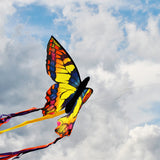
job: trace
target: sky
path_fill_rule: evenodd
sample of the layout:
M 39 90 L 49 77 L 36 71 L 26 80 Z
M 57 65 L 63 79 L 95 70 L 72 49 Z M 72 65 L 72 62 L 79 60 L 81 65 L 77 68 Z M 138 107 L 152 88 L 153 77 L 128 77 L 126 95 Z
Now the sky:
M 0 0 L 0 55 L 0 113 L 12 113 L 24 110 L 33 107 L 42 107 L 46 104 L 45 95 L 47 90 L 54 83 L 47 74 L 45 66 L 46 58 L 46 47 L 51 34 L 63 45 L 74 61 L 81 75 L 81 80 L 90 75 L 89 87 L 93 88 L 94 92 L 90 98 L 84 105 L 79 114 L 72 133 L 70 137 L 66 137 L 57 143 L 43 150 L 27 154 L 21 157 L 22 160 L 46 160 L 50 159 L 61 160 L 67 160 L 71 159 L 80 160 L 144 160 L 159 160 L 160 144 L 160 101 L 159 97 L 160 93 L 160 46 L 160 2 L 156 0 L 136 0 L 132 1 L 124 0 L 60 0 L 56 1 L 52 0 Z M 57 118 L 24 126 L 23 127 L 0 135 L 0 152 L 5 152 L 14 151 L 29 147 L 46 144 L 54 140 L 57 136 L 55 132 Z M 3 129 L 13 126 L 27 120 L 42 116 L 40 112 L 12 119 L 9 123 L 0 128 Z

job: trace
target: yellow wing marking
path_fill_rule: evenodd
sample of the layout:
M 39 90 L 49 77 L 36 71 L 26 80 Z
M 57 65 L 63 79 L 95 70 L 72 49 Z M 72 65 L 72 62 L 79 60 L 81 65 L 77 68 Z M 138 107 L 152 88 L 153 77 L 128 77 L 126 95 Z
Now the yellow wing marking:
M 56 73 L 62 73 L 67 74 L 68 72 L 68 71 L 59 67 L 57 68 L 56 69 Z
M 63 107 L 63 104 L 65 100 L 66 99 L 72 94 L 76 91 L 76 88 L 72 86 L 67 83 L 59 83 L 59 88 L 58 89 L 57 96 L 55 104 L 56 108 L 57 108 L 56 111 L 60 111 Z
M 72 90 L 74 93 L 76 90 L 77 89 L 69 84 L 64 83 L 60 83 L 59 85 L 59 89 L 63 89 L 62 88 L 69 90 Z
M 57 98 L 55 104 L 56 108 L 57 106 L 56 112 L 60 111 L 63 107 L 62 104 L 63 106 L 64 100 L 64 99 Z
M 63 74 L 60 73 L 56 74 L 56 76 L 55 81 L 60 82 L 66 82 L 66 84 L 68 80 L 69 82 L 70 76 L 71 78 L 70 74 Z
M 82 104 L 82 99 L 80 96 L 77 101 L 77 103 L 73 111 L 69 117 L 70 117 L 69 120 L 70 123 L 73 123 L 75 120 L 77 116 L 79 111 Z
M 54 43 L 53 44 L 57 45 L 59 47 L 61 46 L 54 40 L 53 39 Z
M 65 58 L 64 60 L 64 64 L 66 64 L 66 63 L 71 61 L 70 58 Z
M 66 66 L 67 71 L 70 73 L 74 70 L 75 66 L 74 68 L 74 65 L 70 65 Z
M 61 97 L 61 99 L 66 99 L 74 92 L 70 90 L 65 92 L 64 92 Z

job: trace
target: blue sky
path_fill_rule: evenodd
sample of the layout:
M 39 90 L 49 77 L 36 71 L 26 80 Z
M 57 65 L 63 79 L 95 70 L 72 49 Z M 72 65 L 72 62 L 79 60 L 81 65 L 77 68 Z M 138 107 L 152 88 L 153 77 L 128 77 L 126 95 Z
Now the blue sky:
M 46 6 L 34 3 L 29 5 L 21 6 L 15 5 L 16 10 L 15 14 L 10 17 L 13 21 L 17 21 L 17 23 L 21 23 L 28 26 L 33 26 L 37 28 L 42 28 L 50 31 L 52 30 L 56 32 L 59 36 L 63 35 L 64 38 L 69 37 L 69 32 L 67 29 L 67 24 L 69 24 L 69 22 L 61 23 L 60 24 L 53 21 L 56 21 L 59 17 L 64 18 L 61 8 L 57 8 L 55 12 L 50 11 Z M 149 16 L 158 16 L 159 14 L 159 9 L 155 7 L 156 3 L 154 2 L 149 1 L 146 5 L 145 1 L 141 1 L 141 8 L 136 9 L 136 10 L 128 8 L 119 8 L 118 10 L 113 7 L 109 9 L 112 15 L 116 17 L 121 19 L 122 23 L 128 21 L 126 22 L 136 23 L 136 26 L 140 28 L 145 29 L 147 25 L 147 23 Z M 94 13 L 98 13 L 98 8 L 96 4 L 94 3 L 86 2 L 86 6 L 90 9 L 92 9 Z M 65 39 L 69 41 L 69 38 Z M 67 34 L 66 32 L 68 32 L 68 36 Z
M 17 24 L 22 24 L 25 29 L 25 30 L 29 30 L 29 33 L 35 37 L 41 37 L 41 39 L 44 43 L 43 44 L 45 48 L 45 43 L 48 39 L 51 33 L 55 35 L 59 38 L 63 37 L 63 39 L 66 43 L 70 43 L 70 37 L 71 31 L 68 29 L 72 22 L 66 19 L 64 15 L 63 16 L 63 11 L 61 7 L 56 7 L 55 11 L 52 11 L 47 8 L 47 6 L 36 3 L 31 4 L 22 6 L 19 6 L 18 3 L 13 6 L 16 8 L 16 12 L 11 16 L 9 17 L 8 26 L 13 25 L 15 28 Z M 115 18 L 120 19 L 119 25 L 120 23 L 120 25 L 127 22 L 135 24 L 137 28 L 139 28 L 143 30 L 146 30 L 147 24 L 150 17 L 155 17 L 159 15 L 159 2 L 155 1 L 137 1 L 134 5 L 130 5 L 134 7 L 133 8 L 121 7 L 117 9 L 114 6 L 108 9 L 108 10 Z M 99 12 L 98 6 L 96 3 L 86 2 L 85 4 L 88 8 L 88 9 L 92 10 L 95 14 Z M 32 32 L 32 29 L 38 30 L 40 32 Z M 123 31 L 124 33 L 122 34 L 126 35 L 125 27 Z M 61 21 L 56 21 L 59 19 L 64 19 Z M 76 3 L 74 3 L 78 6 L 80 5 Z M 11 32 L 10 28 L 8 32 Z M 136 5 L 138 6 L 133 6 Z M 126 40 L 125 43 L 126 45 Z
M 133 1 L 121 0 L 97 0 L 69 1 L 61 0 L 57 1 L 45 0 L 30 0 L 26 1 L 22 0 L 2 0 L 0 3 L 0 13 L 1 17 L 0 26 L 0 72 L 1 76 L 0 83 L 0 113 L 5 113 L 16 112 L 33 107 L 43 107 L 46 101 L 45 96 L 46 92 L 50 86 L 54 83 L 46 73 L 45 63 L 46 57 L 46 46 L 51 35 L 55 36 L 68 52 L 73 59 L 80 73 L 82 79 L 88 76 L 91 78 L 88 87 L 94 88 L 94 93 L 82 109 L 76 123 L 71 136 L 66 138 L 54 146 L 44 150 L 26 155 L 21 159 L 43 160 L 52 159 L 61 160 L 75 159 L 78 160 L 82 159 L 86 160 L 91 159 L 95 160 L 108 158 L 112 160 L 159 160 L 160 129 L 159 122 L 160 111 L 159 106 L 160 102 L 159 98 L 160 90 L 159 84 L 160 78 L 160 67 L 159 63 L 160 59 L 159 53 L 160 35 L 160 2 L 153 0 L 137 0 Z M 0 150 L 4 152 L 12 151 L 24 148 L 48 143 L 56 137 L 54 130 L 57 118 L 18 129 L 1 135 Z M 12 120 L 7 126 L 8 127 L 18 124 L 26 120 L 41 116 L 41 112 Z
M 48 40 L 48 36 L 49 38 L 52 32 L 61 38 L 63 35 L 63 40 L 69 42 L 70 38 L 69 32 L 68 32 L 67 28 L 67 24 L 69 24 L 69 22 L 56 22 L 56 19 L 59 17 L 63 16 L 61 12 L 61 9 L 58 10 L 58 12 L 52 12 L 49 10 L 48 10 L 46 6 L 39 5 L 33 4 L 32 4 L 25 6 L 21 6 L 15 5 L 16 11 L 11 17 L 10 15 L 8 22 L 10 27 L 11 25 L 15 27 L 18 25 L 16 24 L 20 24 L 26 29 L 22 30 L 25 31 L 37 38 L 41 37 L 41 39 L 43 42 L 44 48 Z M 11 31 L 9 26 L 8 32 L 13 32 Z M 32 32 L 32 30 L 34 31 L 35 29 L 35 32 Z

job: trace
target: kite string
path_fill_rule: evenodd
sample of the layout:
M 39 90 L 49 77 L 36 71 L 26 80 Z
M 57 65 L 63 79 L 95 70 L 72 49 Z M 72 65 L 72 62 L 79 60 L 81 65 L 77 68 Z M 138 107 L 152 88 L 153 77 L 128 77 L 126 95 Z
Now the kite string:
M 22 123 L 13 127 L 3 130 L 0 131 L 0 134 L 2 134 L 2 133 L 10 131 L 15 129 L 18 128 L 22 127 L 26 125 L 40 121 L 47 120 L 45 119 L 50 119 L 65 113 L 65 110 L 62 110 L 54 114 L 49 114 L 42 117 L 30 120 L 26 121 L 25 121 Z

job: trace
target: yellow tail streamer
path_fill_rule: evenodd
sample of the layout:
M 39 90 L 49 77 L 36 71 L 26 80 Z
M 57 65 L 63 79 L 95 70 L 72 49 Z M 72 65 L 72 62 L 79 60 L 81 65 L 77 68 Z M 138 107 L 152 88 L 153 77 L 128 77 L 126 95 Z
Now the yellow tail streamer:
M 65 110 L 61 110 L 63 111 L 60 111 L 52 115 L 50 114 L 46 115 L 42 117 L 30 120 L 24 122 L 20 124 L 10 128 L 0 131 L 0 134 L 2 134 L 2 133 L 10 131 L 15 129 L 18 128 L 22 127 L 31 123 L 36 123 L 34 122 L 42 121 L 48 119 L 50 119 L 65 113 Z

